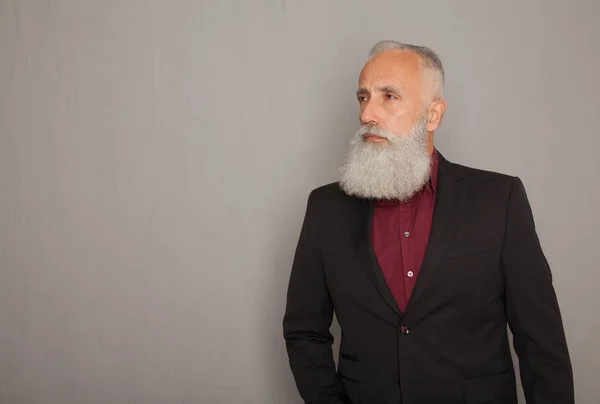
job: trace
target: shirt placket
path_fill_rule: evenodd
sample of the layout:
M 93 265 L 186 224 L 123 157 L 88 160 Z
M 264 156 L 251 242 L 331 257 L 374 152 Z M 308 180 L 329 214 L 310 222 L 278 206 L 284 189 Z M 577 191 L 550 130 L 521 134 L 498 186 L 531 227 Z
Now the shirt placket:
M 413 233 L 414 229 L 414 212 L 411 206 L 406 206 L 406 215 L 402 215 L 399 222 L 400 224 L 400 233 L 402 256 L 402 272 L 404 290 L 405 306 L 407 303 L 414 286 L 416 275 L 414 265 L 414 237 Z

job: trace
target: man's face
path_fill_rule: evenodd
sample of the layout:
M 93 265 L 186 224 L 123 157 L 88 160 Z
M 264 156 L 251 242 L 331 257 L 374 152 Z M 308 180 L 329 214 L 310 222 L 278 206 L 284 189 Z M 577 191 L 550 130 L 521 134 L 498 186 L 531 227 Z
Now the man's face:
M 357 94 L 360 107 L 360 120 L 363 125 L 371 124 L 386 130 L 394 135 L 401 136 L 408 134 L 411 128 L 422 114 L 424 106 L 422 94 L 422 74 L 421 61 L 419 56 L 411 52 L 400 50 L 388 50 L 377 54 L 367 62 L 360 75 Z M 372 142 L 388 142 L 386 140 L 371 134 L 365 134 L 365 140 Z
M 421 96 L 421 69 L 419 57 L 411 53 L 397 50 L 383 52 L 371 58 L 360 75 L 358 95 L 360 106 L 360 118 L 362 125 L 352 138 L 346 162 L 342 168 L 341 187 L 347 194 L 370 198 L 407 200 L 425 185 L 429 177 L 432 147 L 431 137 L 428 133 L 428 115 Z

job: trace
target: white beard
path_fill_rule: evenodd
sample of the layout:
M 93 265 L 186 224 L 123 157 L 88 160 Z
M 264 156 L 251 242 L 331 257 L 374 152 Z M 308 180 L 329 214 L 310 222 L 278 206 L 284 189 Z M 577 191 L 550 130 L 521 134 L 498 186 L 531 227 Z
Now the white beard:
M 365 198 L 407 200 L 420 191 L 430 178 L 431 160 L 427 147 L 426 114 L 422 114 L 407 134 L 396 135 L 372 125 L 363 125 L 356 133 L 350 142 L 350 148 L 345 165 L 341 169 L 341 177 L 340 186 L 347 194 Z M 388 140 L 377 143 L 365 140 L 364 134 L 371 134 L 382 137 Z

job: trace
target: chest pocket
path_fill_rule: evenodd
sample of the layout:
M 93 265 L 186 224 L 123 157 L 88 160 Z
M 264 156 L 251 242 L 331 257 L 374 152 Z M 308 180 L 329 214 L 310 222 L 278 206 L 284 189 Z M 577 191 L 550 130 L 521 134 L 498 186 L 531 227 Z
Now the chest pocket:
M 446 256 L 447 259 L 449 259 L 476 254 L 493 251 L 499 249 L 499 244 L 496 240 L 490 239 L 482 239 L 480 240 L 471 240 L 460 242 L 457 244 L 452 244 L 448 249 Z

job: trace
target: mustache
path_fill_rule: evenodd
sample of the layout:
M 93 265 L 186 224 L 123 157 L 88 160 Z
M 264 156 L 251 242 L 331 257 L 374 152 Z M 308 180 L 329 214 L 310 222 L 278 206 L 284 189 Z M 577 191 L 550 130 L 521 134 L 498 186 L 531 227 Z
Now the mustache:
M 373 124 L 365 124 L 360 127 L 357 132 L 356 136 L 361 138 L 367 135 L 371 135 L 383 138 L 389 141 L 393 141 L 393 135 L 388 131 Z

